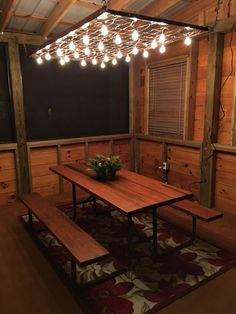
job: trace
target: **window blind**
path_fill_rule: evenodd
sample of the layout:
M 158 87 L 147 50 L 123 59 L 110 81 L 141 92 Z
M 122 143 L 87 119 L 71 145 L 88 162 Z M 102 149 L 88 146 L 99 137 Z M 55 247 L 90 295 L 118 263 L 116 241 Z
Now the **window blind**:
M 149 69 L 149 129 L 149 135 L 160 136 L 170 136 L 179 138 L 183 138 L 184 126 L 185 103 L 186 91 L 185 93 L 186 86 L 187 58 L 186 58 L 169 63 L 167 62 L 163 65 L 160 64 L 154 65 Z

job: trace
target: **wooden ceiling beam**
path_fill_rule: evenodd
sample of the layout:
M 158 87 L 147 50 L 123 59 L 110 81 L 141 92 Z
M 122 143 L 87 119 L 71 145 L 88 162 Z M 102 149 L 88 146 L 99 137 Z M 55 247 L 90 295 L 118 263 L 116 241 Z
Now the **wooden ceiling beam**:
M 82 7 L 91 9 L 96 10 L 97 10 L 99 9 L 103 6 L 96 3 L 94 3 L 78 0 L 77 0 L 76 4 Z
M 8 23 L 11 16 L 12 11 L 14 3 L 15 0 L 6 0 L 8 1 L 4 1 L 4 6 L 2 10 L 2 12 L 0 18 L 0 32 L 4 31 L 6 26 Z
M 77 0 L 60 0 L 60 2 L 58 2 L 55 8 L 50 15 L 47 20 L 42 27 L 39 32 L 39 34 L 45 37 L 49 36 L 48 35 L 62 19 L 65 15 L 69 9 Z
M 190 0 L 186 1 L 182 0 L 168 0 L 170 1 L 164 0 L 158 0 L 160 1 L 155 1 L 151 3 L 146 7 L 143 9 L 141 13 L 145 15 L 152 16 L 158 16 L 162 15 L 166 12 L 172 8 L 176 7 L 175 6 L 190 2 L 192 1 Z
M 126 4 L 127 5 L 130 1 L 131 0 L 110 0 L 107 5 L 109 9 L 118 10 L 122 10 Z
M 9 40 L 16 39 L 18 40 L 19 44 L 24 44 L 37 45 L 41 45 L 43 44 L 45 40 L 43 36 L 37 35 L 26 34 L 24 33 L 5 32 L 3 33 L 4 34 L 0 33 L 0 42 L 9 42 Z

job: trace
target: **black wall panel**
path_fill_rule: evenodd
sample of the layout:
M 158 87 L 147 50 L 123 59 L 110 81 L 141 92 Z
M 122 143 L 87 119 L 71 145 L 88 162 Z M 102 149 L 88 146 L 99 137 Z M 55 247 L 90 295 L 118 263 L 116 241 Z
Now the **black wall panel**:
M 78 62 L 71 62 L 64 66 L 59 65 L 57 61 L 52 61 L 39 65 L 32 59 L 26 56 L 24 49 L 21 49 L 21 60 L 23 81 L 26 124 L 28 140 L 42 140 L 62 138 L 116 134 L 129 132 L 129 74 L 128 65 L 121 62 L 116 67 L 109 65 L 106 69 L 102 69 L 98 66 L 89 65 L 83 69 Z

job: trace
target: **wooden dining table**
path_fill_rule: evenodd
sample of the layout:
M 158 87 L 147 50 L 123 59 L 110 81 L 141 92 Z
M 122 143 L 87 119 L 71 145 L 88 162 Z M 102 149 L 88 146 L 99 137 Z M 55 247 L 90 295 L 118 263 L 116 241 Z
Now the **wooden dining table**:
M 142 212 L 152 212 L 153 243 L 153 251 L 156 255 L 158 246 L 157 227 L 157 211 L 159 207 L 172 204 L 182 200 L 192 198 L 193 194 L 190 192 L 174 186 L 164 183 L 152 178 L 127 170 L 123 169 L 118 172 L 114 181 L 101 181 L 96 178 L 96 174 L 85 165 L 78 163 L 62 165 L 48 168 L 52 171 L 72 184 L 74 210 L 76 211 L 76 186 L 86 191 L 91 195 L 101 200 L 115 208 L 122 214 L 126 216 L 129 224 L 128 231 L 128 239 L 129 247 L 132 248 L 132 236 L 131 231 L 133 227 L 132 217 L 136 214 Z

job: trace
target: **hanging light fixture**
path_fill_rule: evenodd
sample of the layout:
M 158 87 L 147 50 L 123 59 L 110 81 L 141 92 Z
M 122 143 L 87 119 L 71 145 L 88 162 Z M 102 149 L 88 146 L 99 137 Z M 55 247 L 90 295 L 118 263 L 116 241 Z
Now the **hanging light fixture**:
M 85 19 L 58 36 L 57 40 L 53 39 L 48 41 L 33 54 L 39 64 L 43 63 L 43 59 L 49 60 L 49 54 L 52 59 L 64 60 L 66 54 L 70 60 L 80 60 L 82 66 L 86 66 L 87 62 L 93 62 L 94 58 L 100 65 L 105 64 L 108 57 L 112 59 L 121 59 L 124 55 L 126 62 L 130 62 L 130 56 L 132 53 L 135 57 L 139 52 L 147 59 L 149 55 L 149 49 L 155 49 L 159 46 L 160 53 L 165 53 L 167 45 L 179 41 L 184 41 L 185 45 L 190 45 L 193 37 L 209 31 L 209 28 L 201 26 L 147 16 L 134 14 L 128 12 L 111 10 L 104 7 Z M 80 58 L 81 54 L 82 60 Z

